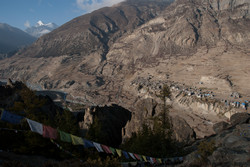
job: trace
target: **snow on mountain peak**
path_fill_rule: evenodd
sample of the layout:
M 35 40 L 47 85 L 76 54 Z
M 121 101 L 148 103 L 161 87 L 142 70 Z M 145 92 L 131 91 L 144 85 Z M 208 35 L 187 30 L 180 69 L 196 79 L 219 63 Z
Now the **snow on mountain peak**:
M 37 23 L 37 26 L 43 26 L 44 24 L 40 19 Z
M 26 29 L 25 31 L 31 35 L 38 38 L 39 37 L 50 32 L 56 28 L 59 27 L 54 23 L 50 23 L 46 24 L 44 23 L 40 20 L 39 20 L 36 25 Z

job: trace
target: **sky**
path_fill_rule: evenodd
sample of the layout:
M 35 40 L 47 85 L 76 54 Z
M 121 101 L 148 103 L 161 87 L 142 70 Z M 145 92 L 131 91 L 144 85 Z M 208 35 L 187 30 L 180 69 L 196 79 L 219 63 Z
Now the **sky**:
M 109 6 L 119 3 L 124 0 L 0 0 L 0 23 L 6 23 L 10 25 L 24 30 L 28 27 L 33 26 L 40 20 L 46 24 L 52 22 L 60 26 L 61 25 L 73 19 L 74 18 L 93 11 L 102 7 Z

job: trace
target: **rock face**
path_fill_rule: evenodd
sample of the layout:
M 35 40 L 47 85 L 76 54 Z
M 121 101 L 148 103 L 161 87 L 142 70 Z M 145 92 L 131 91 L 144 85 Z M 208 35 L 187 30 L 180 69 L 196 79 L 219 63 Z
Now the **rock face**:
M 249 98 L 250 91 L 249 82 L 250 68 L 249 47 L 250 41 L 249 0 L 220 0 L 178 0 L 174 1 L 162 0 L 153 1 L 149 0 L 142 0 L 138 1 L 130 0 L 109 8 L 103 8 L 86 15 L 76 18 L 60 27 L 54 31 L 42 37 L 31 46 L 11 58 L 0 61 L 0 77 L 5 79 L 9 77 L 39 84 L 46 89 L 59 89 L 68 93 L 68 100 L 76 99 L 87 106 L 108 105 L 114 103 L 127 109 L 132 112 L 132 117 L 125 127 L 125 137 L 129 137 L 132 132 L 136 131 L 146 117 L 157 115 L 161 109 L 158 104 L 162 103 L 156 95 L 163 84 L 176 83 L 184 84 L 188 87 L 195 87 L 199 89 L 207 89 L 214 92 L 215 98 L 224 99 L 230 96 L 232 92 L 237 92 L 245 99 Z M 182 105 L 181 101 L 174 101 L 175 107 L 171 114 L 176 115 L 184 114 L 184 119 L 192 129 L 196 129 L 197 136 L 203 138 L 208 130 L 211 135 L 213 124 L 222 121 L 218 115 L 224 116 L 225 112 L 219 108 L 217 113 L 217 106 L 207 102 L 201 103 L 199 111 L 193 109 L 196 107 L 189 107 Z M 201 122 L 197 123 L 196 118 Z
M 229 124 L 223 121 L 218 123 L 217 123 L 213 125 L 213 128 L 216 134 L 217 134 L 223 131 L 224 130 L 228 129 L 230 126 Z
M 211 156 L 208 156 L 208 161 L 206 166 L 239 166 L 246 167 L 250 165 L 249 158 L 250 143 L 249 141 L 250 133 L 250 129 L 249 131 L 250 124 L 243 121 L 242 123 L 238 122 L 237 125 L 223 130 L 220 129 L 220 132 L 213 136 L 208 139 L 204 140 L 215 141 L 215 145 L 216 149 L 214 151 Z M 197 152 L 193 152 L 193 153 L 187 156 L 186 155 L 185 161 L 181 166 L 192 166 L 196 165 L 201 166 L 201 164 L 197 164 L 198 162 L 197 156 Z M 229 122 L 229 124 L 226 123 L 219 123 L 218 126 L 224 125 L 228 126 L 230 124 L 234 126 L 234 122 Z M 238 114 L 234 114 L 231 118 L 237 117 Z
M 101 125 L 101 131 L 105 133 L 105 139 L 103 139 L 104 142 L 105 140 L 107 145 L 116 147 L 120 145 L 122 141 L 122 137 L 124 132 L 123 129 L 129 120 L 130 122 L 131 120 L 131 112 L 121 107 L 116 105 L 111 105 L 113 106 L 108 106 L 91 108 L 87 109 L 84 114 L 84 120 L 83 118 L 81 123 L 80 121 L 80 128 L 84 130 L 88 130 L 91 124 L 95 123 L 95 121 L 99 121 Z
M 173 120 L 171 121 L 173 126 L 173 136 L 178 142 L 186 144 L 190 144 L 194 142 L 196 138 L 196 135 L 194 131 L 193 130 L 183 118 L 177 116 L 171 119 Z
M 210 160 L 213 166 L 248 166 L 250 165 L 249 158 L 249 149 L 250 151 L 249 137 L 250 133 L 249 132 L 249 124 L 239 124 L 231 133 L 229 129 L 229 131 L 224 132 L 218 136 L 217 136 L 216 140 L 216 144 L 219 148 L 214 152 L 210 158 Z

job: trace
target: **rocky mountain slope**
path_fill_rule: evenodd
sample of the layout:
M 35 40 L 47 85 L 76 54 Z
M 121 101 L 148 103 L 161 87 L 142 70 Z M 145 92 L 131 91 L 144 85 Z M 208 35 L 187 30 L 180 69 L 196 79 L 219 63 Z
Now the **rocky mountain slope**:
M 74 19 L 48 34 L 43 36 L 31 46 L 10 59 L 0 61 L 0 77 L 18 79 L 41 84 L 44 89 L 59 89 L 69 93 L 67 99 L 81 102 L 88 106 L 117 104 L 133 112 L 131 120 L 124 129 L 124 136 L 128 136 L 137 129 L 144 119 L 156 115 L 160 110 L 160 101 L 156 94 L 164 83 L 180 87 L 182 92 L 178 92 L 169 103 L 174 105 L 169 115 L 180 115 L 201 138 L 214 133 L 213 124 L 229 118 L 232 114 L 244 110 L 227 107 L 221 104 L 221 100 L 233 100 L 241 102 L 250 99 L 250 88 L 248 84 L 250 80 L 250 59 L 249 54 L 250 30 L 249 0 L 241 0 L 237 1 L 231 0 L 177 0 L 173 2 L 164 0 L 155 1 L 147 0 L 134 1 L 130 0 L 112 7 L 100 9 L 91 13 Z M 192 97 L 186 98 L 185 91 L 191 88 L 201 92 L 213 92 L 213 100 Z M 242 99 L 233 99 L 229 96 L 234 92 L 241 94 Z M 183 97 L 177 95 L 183 93 Z
M 6 56 L 8 56 L 8 54 L 13 54 L 18 51 L 17 50 L 33 43 L 36 39 L 23 31 L 17 28 L 11 26 L 7 24 L 1 23 L 0 24 L 0 55 Z M 1 56 L 0 57 L 1 60 Z

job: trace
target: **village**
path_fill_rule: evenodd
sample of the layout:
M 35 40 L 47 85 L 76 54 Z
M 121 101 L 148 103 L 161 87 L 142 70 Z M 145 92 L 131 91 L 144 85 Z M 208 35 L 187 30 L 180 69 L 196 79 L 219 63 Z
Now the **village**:
M 249 102 L 248 100 L 240 99 L 242 98 L 239 93 L 235 92 L 231 93 L 230 97 L 228 97 L 229 99 L 217 99 L 216 96 L 212 91 L 205 91 L 201 89 L 195 88 L 197 87 L 191 88 L 193 87 L 185 88 L 183 84 L 182 85 L 177 83 L 172 83 L 170 87 L 172 91 L 176 91 L 180 93 L 184 93 L 188 96 L 192 96 L 197 98 L 200 99 L 204 99 L 209 98 L 217 100 L 221 102 L 226 106 L 224 107 L 230 107 L 230 106 L 235 108 L 239 108 L 243 109 L 247 111 L 248 109 Z M 228 100 L 230 99 L 234 99 L 235 100 Z
M 175 94 L 182 94 L 202 100 L 208 99 L 212 99 L 222 104 L 227 108 L 231 107 L 239 109 L 244 111 L 249 112 L 249 100 L 243 99 L 242 99 L 241 95 L 237 92 L 233 92 L 227 99 L 223 99 L 217 98 L 214 92 L 206 89 L 194 87 L 187 86 L 187 85 L 175 82 L 165 81 L 155 81 L 153 80 L 153 76 L 149 75 L 147 78 L 139 77 L 138 77 L 131 82 L 131 85 L 137 86 L 137 90 L 141 93 L 145 93 L 149 90 L 157 92 L 158 90 L 159 92 L 162 87 L 162 86 L 166 84 L 170 87 L 171 91 Z M 203 83 L 198 83 L 201 84 Z

